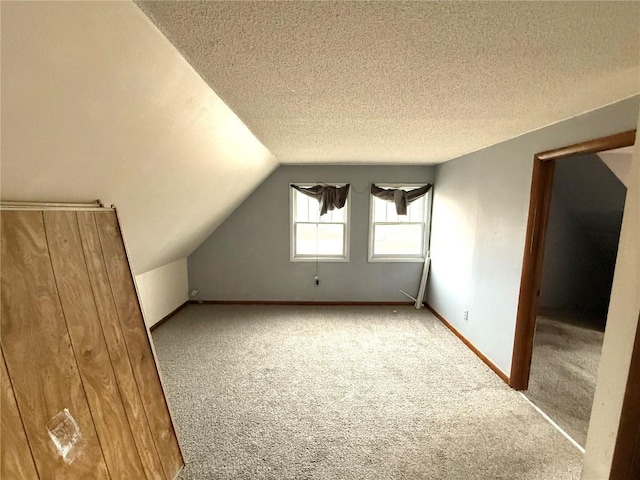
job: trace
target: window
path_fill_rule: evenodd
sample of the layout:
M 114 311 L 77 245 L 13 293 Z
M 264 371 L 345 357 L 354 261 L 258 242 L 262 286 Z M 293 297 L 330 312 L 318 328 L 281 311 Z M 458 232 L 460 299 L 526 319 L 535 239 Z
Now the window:
M 407 205 L 407 215 L 398 215 L 394 202 L 383 200 L 370 194 L 371 204 L 370 210 L 371 214 L 369 242 L 369 261 L 392 261 L 421 262 L 425 260 L 426 246 L 426 241 L 429 235 L 429 228 L 428 215 L 431 203 L 431 190 L 425 195 Z M 410 190 L 423 185 L 388 185 L 376 184 L 381 187 Z
M 331 210 L 324 215 L 320 216 L 320 202 L 314 198 L 308 196 L 290 186 L 291 198 L 291 261 L 348 261 L 348 243 L 349 197 L 343 208 Z M 303 184 L 295 184 L 304 187 L 310 186 Z

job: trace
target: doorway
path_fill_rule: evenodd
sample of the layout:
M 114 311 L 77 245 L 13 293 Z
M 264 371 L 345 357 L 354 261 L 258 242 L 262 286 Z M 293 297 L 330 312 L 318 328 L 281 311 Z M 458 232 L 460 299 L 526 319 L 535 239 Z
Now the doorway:
M 528 386 L 533 348 L 533 344 L 540 291 L 545 241 L 551 203 L 553 180 L 556 161 L 574 156 L 600 152 L 635 145 L 636 130 L 626 132 L 541 153 L 534 155 L 534 161 L 528 221 L 525 242 L 525 247 L 516 322 L 510 379 L 510 386 L 517 390 L 526 390 Z
M 615 266 L 626 193 L 626 173 L 630 168 L 632 153 L 630 147 L 626 149 L 572 156 L 556 162 L 552 188 L 552 192 L 545 244 L 529 384 L 525 395 L 584 449 L 593 400 Z

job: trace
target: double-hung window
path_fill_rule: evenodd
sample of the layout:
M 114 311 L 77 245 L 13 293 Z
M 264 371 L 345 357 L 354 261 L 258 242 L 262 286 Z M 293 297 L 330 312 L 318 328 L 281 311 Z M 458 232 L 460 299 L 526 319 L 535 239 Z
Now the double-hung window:
M 369 245 L 369 261 L 416 262 L 422 262 L 425 258 L 429 233 L 429 218 L 431 202 L 431 190 L 427 194 L 415 200 L 408 205 L 406 215 L 398 215 L 395 203 L 391 201 L 383 200 L 371 194 Z M 376 184 L 383 188 L 401 189 L 407 191 L 422 186 L 420 185 L 392 185 Z
M 344 207 L 327 211 L 324 215 L 320 216 L 320 202 L 316 199 L 308 196 L 290 186 L 291 226 L 291 261 L 348 261 L 349 255 L 349 234 L 348 230 L 349 216 L 349 205 L 350 201 L 348 196 Z M 307 187 L 311 185 L 295 184 L 301 187 Z M 344 185 L 333 185 L 340 187 Z

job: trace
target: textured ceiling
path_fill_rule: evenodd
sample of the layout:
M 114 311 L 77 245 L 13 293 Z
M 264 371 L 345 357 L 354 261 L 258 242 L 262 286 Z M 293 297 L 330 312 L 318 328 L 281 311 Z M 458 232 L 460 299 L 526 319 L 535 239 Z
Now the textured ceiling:
M 137 2 L 142 9 L 208 83 L 282 163 L 438 163 L 636 94 L 640 91 L 640 2 L 185 2 Z

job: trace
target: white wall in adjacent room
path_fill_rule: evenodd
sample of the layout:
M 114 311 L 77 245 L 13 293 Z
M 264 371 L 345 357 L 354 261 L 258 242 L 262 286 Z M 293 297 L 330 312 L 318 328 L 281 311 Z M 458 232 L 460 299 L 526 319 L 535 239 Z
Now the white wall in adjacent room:
M 539 307 L 585 310 L 606 314 L 612 282 L 626 193 L 626 187 L 596 154 L 561 159 L 556 162 L 551 206 L 547 231 Z
M 135 279 L 146 324 L 149 328 L 187 301 L 189 297 L 188 290 L 187 259 L 183 258 L 136 276 Z
M 565 206 L 560 200 L 554 197 L 551 205 L 545 245 L 545 255 L 543 263 L 543 272 L 539 302 L 539 308 L 563 308 L 567 309 L 576 308 L 582 299 L 583 283 L 588 280 L 588 259 L 593 253 L 588 242 L 584 237 Z

